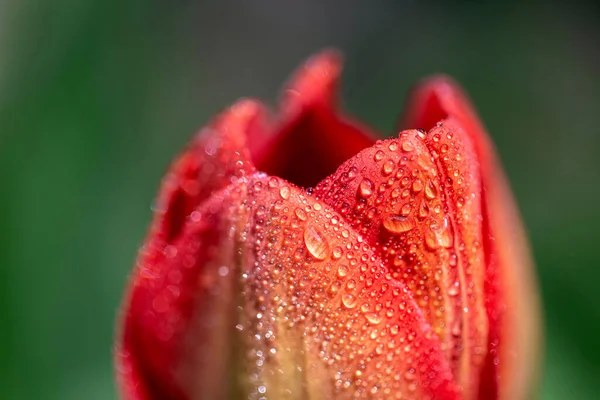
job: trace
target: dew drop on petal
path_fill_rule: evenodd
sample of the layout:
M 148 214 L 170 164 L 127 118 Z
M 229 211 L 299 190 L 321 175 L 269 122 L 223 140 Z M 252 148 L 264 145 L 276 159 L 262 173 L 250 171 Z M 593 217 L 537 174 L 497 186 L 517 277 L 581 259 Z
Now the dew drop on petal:
M 342 303 L 345 307 L 350 309 L 355 307 L 357 305 L 357 301 L 356 298 L 353 294 L 349 293 L 344 293 L 342 296 Z
M 318 229 L 311 225 L 308 225 L 304 232 L 304 240 L 306 247 L 311 255 L 315 258 L 319 260 L 324 260 L 329 254 L 329 245 L 325 237 Z
M 406 216 L 410 214 L 411 210 L 411 205 L 408 203 L 407 203 L 403 205 L 401 209 L 401 214 L 404 216 Z
M 452 247 L 453 241 L 453 235 L 449 226 L 447 218 L 444 218 L 444 223 L 441 230 L 438 235 L 438 240 L 441 246 L 447 248 L 448 248 Z
M 413 192 L 417 193 L 423 190 L 423 183 L 421 179 L 415 179 L 415 180 L 412 185 L 412 188 Z
M 366 313 L 365 316 L 368 322 L 375 325 L 380 323 L 382 321 L 382 317 L 379 314 L 371 312 L 372 313 Z
M 394 162 L 391 160 L 389 159 L 384 162 L 382 167 L 382 171 L 384 175 L 388 175 L 392 173 L 394 169 Z
M 425 187 L 425 194 L 428 199 L 434 199 L 437 195 L 437 190 L 434 184 L 431 180 L 428 180 L 428 181 Z
M 343 251 L 341 247 L 337 246 L 333 249 L 333 251 L 332 255 L 334 259 L 338 259 L 342 257 L 343 253 Z
M 414 149 L 414 147 L 412 143 L 408 141 L 404 141 L 401 146 L 403 151 L 406 152 L 412 152 Z
M 383 224 L 384 228 L 393 233 L 400 233 L 409 231 L 414 228 L 414 221 L 408 217 L 400 215 L 394 215 L 387 215 L 383 220 Z
M 338 268 L 338 275 L 341 277 L 343 277 L 347 275 L 349 271 L 349 267 L 346 265 L 340 265 Z
M 427 216 L 429 212 L 429 208 L 425 202 L 426 201 L 422 201 L 420 206 L 419 209 L 419 215 L 422 219 L 423 218 Z
M 307 219 L 307 215 L 305 211 L 304 210 L 300 208 L 296 208 L 295 210 L 295 214 L 297 218 L 303 221 L 304 221 Z
M 284 200 L 289 198 L 290 193 L 290 189 L 289 186 L 282 186 L 280 189 L 280 195 Z
M 359 186 L 359 191 L 360 195 L 364 197 L 368 197 L 372 195 L 373 193 L 373 183 L 371 180 L 364 178 L 361 182 Z

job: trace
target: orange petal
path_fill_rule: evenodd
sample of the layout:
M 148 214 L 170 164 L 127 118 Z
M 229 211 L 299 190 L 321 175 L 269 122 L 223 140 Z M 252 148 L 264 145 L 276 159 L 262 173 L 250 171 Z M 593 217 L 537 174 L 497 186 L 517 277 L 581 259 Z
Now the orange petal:
M 415 295 L 417 303 L 442 340 L 443 348 L 466 398 L 472 398 L 478 387 L 480 371 L 486 346 L 488 328 L 483 299 L 484 264 L 478 165 L 469 141 L 464 139 L 464 133 L 456 126 L 446 124 L 433 128 L 428 134 L 414 130 L 402 132 L 397 139 L 383 141 L 352 158 L 339 168 L 336 174 L 320 183 L 314 194 L 341 213 L 345 219 L 373 245 L 377 254 L 386 262 L 394 279 L 408 286 Z
M 251 358 L 244 375 L 251 377 L 249 392 L 266 390 L 266 396 L 290 399 L 388 399 L 393 398 L 452 399 L 459 398 L 452 375 L 437 338 L 406 286 L 393 279 L 373 247 L 331 208 L 280 179 L 263 177 L 250 184 L 248 208 L 249 222 L 243 236 L 246 240 L 244 264 L 247 268 L 242 296 L 245 307 L 245 320 L 241 328 Z
M 457 84 L 445 77 L 434 77 L 419 85 L 409 99 L 407 112 L 403 120 L 403 126 L 429 129 L 441 120 L 449 120 L 461 127 L 473 144 L 480 166 L 485 237 L 487 267 L 485 284 L 486 306 L 491 329 L 480 397 L 488 399 L 515 400 L 531 398 L 536 381 L 541 336 L 540 329 L 538 289 L 533 275 L 533 266 L 524 230 L 507 181 L 492 144 L 472 105 Z

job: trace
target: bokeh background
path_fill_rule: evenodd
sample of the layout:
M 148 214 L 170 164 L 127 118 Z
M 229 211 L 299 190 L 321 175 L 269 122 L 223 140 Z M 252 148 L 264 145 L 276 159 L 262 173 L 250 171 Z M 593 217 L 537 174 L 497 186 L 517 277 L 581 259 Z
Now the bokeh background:
M 541 399 L 596 399 L 600 372 L 600 154 L 600 9 L 593 4 L 539 4 L 532 2 L 497 5 L 472 2 L 420 2 L 337 0 L 290 1 L 270 0 L 242 1 L 0 0 L 0 399 L 116 399 L 111 358 L 115 319 L 127 277 L 150 218 L 152 202 L 164 169 L 191 136 L 209 117 L 241 96 L 254 96 L 274 105 L 281 84 L 296 65 L 322 47 L 339 47 L 346 55 L 343 95 L 346 108 L 389 135 L 411 84 L 429 73 L 444 72 L 456 77 L 468 90 L 493 136 L 510 178 L 532 240 L 543 298 L 547 335 Z

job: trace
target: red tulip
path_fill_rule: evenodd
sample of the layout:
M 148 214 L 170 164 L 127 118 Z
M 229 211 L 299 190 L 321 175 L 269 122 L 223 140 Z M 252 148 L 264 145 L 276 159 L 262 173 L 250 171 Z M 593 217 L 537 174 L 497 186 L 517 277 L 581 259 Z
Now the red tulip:
M 334 98 L 341 64 L 336 53 L 326 52 L 309 61 L 292 79 L 277 117 L 271 119 L 260 103 L 244 99 L 221 114 L 199 134 L 170 169 L 163 182 L 150 232 L 137 261 L 123 309 L 123 319 L 115 357 L 124 400 L 272 399 L 526 399 L 531 395 L 537 348 L 537 298 L 526 241 L 512 197 L 492 145 L 467 98 L 453 81 L 441 76 L 423 82 L 411 96 L 403 126 L 412 128 L 391 139 L 376 142 L 371 131 L 339 113 Z

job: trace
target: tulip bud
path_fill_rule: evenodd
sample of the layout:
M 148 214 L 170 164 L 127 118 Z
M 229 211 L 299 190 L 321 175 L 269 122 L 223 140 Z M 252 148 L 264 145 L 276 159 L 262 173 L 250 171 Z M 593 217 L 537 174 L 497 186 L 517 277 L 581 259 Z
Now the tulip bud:
M 122 395 L 125 400 L 281 399 L 526 399 L 531 393 L 537 355 L 537 299 L 526 240 L 505 179 L 486 134 L 462 92 L 448 78 L 434 78 L 419 86 L 410 99 L 403 130 L 394 138 L 376 142 L 372 132 L 337 111 L 334 96 L 340 69 L 339 55 L 326 51 L 301 68 L 284 94 L 279 118 L 270 118 L 258 101 L 244 100 L 225 111 L 198 135 L 165 176 L 148 238 L 141 249 L 123 308 L 123 320 L 117 341 L 116 360 Z

